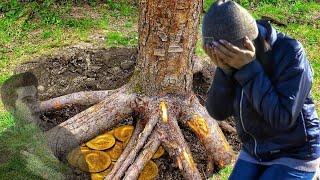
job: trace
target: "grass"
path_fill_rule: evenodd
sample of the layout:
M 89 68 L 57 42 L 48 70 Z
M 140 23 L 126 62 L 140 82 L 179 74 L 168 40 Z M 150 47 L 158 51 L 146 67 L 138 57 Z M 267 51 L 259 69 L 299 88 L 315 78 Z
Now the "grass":
M 108 47 L 112 47 L 129 46 L 133 46 L 137 44 L 138 42 L 137 33 L 135 33 L 135 32 L 128 35 L 125 35 L 121 32 L 117 31 L 113 31 L 108 33 L 107 32 L 106 41 L 106 46 Z
M 67 168 L 54 157 L 47 148 L 45 144 L 45 139 L 39 129 L 33 124 L 28 123 L 23 120 L 16 119 L 11 115 L 7 112 L 0 114 L 1 126 L 0 136 L 0 140 L 1 148 L 0 146 L 1 156 L 0 154 L 1 159 L 5 159 L 9 157 L 9 159 L 6 163 L 0 164 L 0 179 L 12 179 L 12 177 L 16 177 L 13 179 L 40 179 L 44 177 L 47 179 L 62 179 L 62 174 L 68 172 Z
M 130 1 L 120 0 L 107 0 L 106 3 L 101 4 L 94 0 L 89 0 L 87 4 L 82 4 L 75 8 L 68 0 L 61 4 L 57 4 L 52 0 L 45 0 L 41 3 L 32 2 L 23 4 L 15 0 L 0 1 L 0 85 L 13 74 L 14 67 L 20 63 L 41 55 L 50 53 L 58 48 L 81 42 L 87 42 L 100 45 L 107 47 L 130 46 L 136 46 L 138 41 L 137 24 L 138 10 Z M 13 118 L 9 113 L 5 111 L 0 102 L 0 148 L 1 152 L 10 152 L 12 158 L 6 163 L 0 165 L 0 179 L 10 179 L 11 175 L 15 174 L 16 179 L 37 179 L 41 176 L 47 177 L 56 176 L 65 169 L 48 153 L 45 147 L 40 134 L 35 126 L 21 122 Z M 248 0 L 239 0 L 240 3 L 251 11 L 256 18 L 266 15 L 271 16 L 280 21 L 288 23 L 287 27 L 275 27 L 279 30 L 296 38 L 304 45 L 315 73 L 314 78 L 313 95 L 319 111 L 320 102 L 320 57 L 317 52 L 320 52 L 320 20 L 315 20 L 315 17 L 320 15 L 320 4 L 314 1 L 292 0 L 260 0 L 258 4 Z M 211 179 L 226 179 L 232 170 L 232 167 L 227 167 Z M 196 53 L 200 56 L 206 56 L 201 47 L 201 39 L 197 44 Z M 204 5 L 206 10 L 212 4 L 213 0 L 205 0 Z M 105 39 L 102 44 L 94 38 L 97 34 Z M 30 149 L 31 155 L 21 153 L 26 149 Z M 44 175 L 38 172 L 49 172 Z
M 220 172 L 214 175 L 214 176 L 209 179 L 213 180 L 227 180 L 232 171 L 233 167 L 231 166 L 227 166 L 227 167 L 219 171 Z

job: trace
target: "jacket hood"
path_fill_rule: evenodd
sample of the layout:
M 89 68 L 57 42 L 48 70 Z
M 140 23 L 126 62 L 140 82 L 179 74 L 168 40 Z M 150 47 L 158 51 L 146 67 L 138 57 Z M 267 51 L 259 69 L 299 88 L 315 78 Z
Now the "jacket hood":
M 259 34 L 263 36 L 270 45 L 272 48 L 275 43 L 277 39 L 277 32 L 271 25 L 268 21 L 262 20 L 258 20 L 257 22 L 259 33 Z

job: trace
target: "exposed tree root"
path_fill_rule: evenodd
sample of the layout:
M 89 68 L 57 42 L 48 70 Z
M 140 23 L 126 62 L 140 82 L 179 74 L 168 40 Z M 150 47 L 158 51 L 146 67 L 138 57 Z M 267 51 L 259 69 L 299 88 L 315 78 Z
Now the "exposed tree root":
M 159 147 L 161 143 L 159 139 L 159 136 L 157 130 L 155 129 L 152 134 L 149 138 L 148 142 L 145 145 L 142 152 L 139 155 L 133 164 L 129 167 L 127 173 L 126 171 L 124 179 L 127 180 L 137 179 L 138 178 L 140 173 L 143 169 L 146 164 L 153 156 Z
M 201 177 L 196 164 L 193 159 L 189 148 L 178 125 L 177 121 L 174 116 L 173 118 L 171 115 L 167 122 L 166 121 L 162 121 L 160 125 L 160 137 L 163 145 L 166 150 L 172 158 L 176 159 L 176 162 L 184 177 L 186 179 L 194 180 L 201 179 Z
M 225 132 L 231 134 L 235 134 L 237 133 L 235 128 L 231 126 L 228 122 L 223 121 L 219 121 L 218 123 L 223 132 Z
M 116 162 L 113 167 L 111 172 L 109 174 L 110 177 L 114 177 L 117 172 L 122 165 L 133 148 L 136 143 L 137 140 L 139 135 L 142 131 L 144 127 L 143 123 L 140 121 L 138 121 L 134 131 L 129 141 L 121 155 Z
M 124 118 L 132 116 L 133 109 L 135 105 L 136 95 L 134 94 L 129 94 L 120 91 L 108 97 L 108 98 L 103 101 L 97 104 L 78 114 L 66 121 L 46 132 L 46 136 L 48 140 L 49 146 L 53 152 L 59 159 L 63 159 L 68 152 L 82 143 L 83 143 L 121 122 Z
M 104 100 L 71 118 L 65 122 L 50 130 L 46 134 L 49 140 L 49 145 L 57 157 L 64 159 L 65 155 L 72 149 L 114 126 L 120 123 L 123 118 L 130 116 L 139 116 L 138 121 L 134 132 L 124 151 L 109 174 L 105 179 L 111 180 L 117 180 L 122 178 L 129 179 L 137 179 L 144 166 L 151 159 L 161 143 L 169 154 L 175 160 L 185 179 L 201 179 L 197 166 L 193 159 L 189 148 L 178 125 L 178 121 L 189 127 L 198 137 L 208 153 L 209 163 L 219 168 L 229 164 L 234 157 L 232 151 L 216 121 L 209 116 L 205 108 L 199 102 L 195 95 L 184 97 L 167 96 L 159 98 L 152 98 L 142 97 L 135 94 L 128 93 L 124 88 L 110 95 Z M 82 98 L 77 102 L 83 102 Z
M 192 131 L 196 134 L 205 148 L 209 156 L 208 169 L 209 172 L 212 173 L 215 164 L 219 168 L 225 167 L 226 165 L 231 163 L 234 159 L 234 154 L 231 147 L 227 142 L 217 122 L 212 118 L 194 95 L 189 105 L 183 108 L 183 109 L 187 110 L 183 114 L 184 117 L 181 122 L 189 126 Z
M 192 60 L 196 42 L 201 13 L 203 6 L 202 0 L 191 0 L 187 1 L 179 0 L 170 1 L 144 0 L 139 2 L 139 28 L 138 59 L 134 74 L 131 78 L 128 86 L 110 95 L 102 93 L 101 97 L 96 97 L 92 94 L 87 96 L 82 94 L 70 95 L 43 103 L 43 109 L 59 108 L 66 105 L 99 103 L 73 117 L 46 133 L 49 140 L 49 144 L 56 156 L 60 158 L 72 149 L 119 123 L 121 119 L 134 113 L 142 116 L 141 122 L 143 127 L 143 131 L 138 130 L 125 150 L 125 154 L 121 156 L 118 167 L 106 179 L 116 180 L 122 178 L 128 169 L 126 179 L 136 178 L 139 171 L 143 168 L 144 164 L 159 143 L 153 137 L 158 132 L 160 142 L 172 158 L 176 160 L 184 178 L 193 180 L 202 179 L 193 159 L 189 148 L 178 125 L 178 120 L 190 127 L 203 144 L 207 152 L 211 166 L 222 167 L 231 162 L 233 156 L 232 151 L 216 121 L 210 117 L 206 110 L 192 94 L 192 80 L 193 74 L 200 71 L 206 78 L 212 78 L 211 71 L 206 69 L 211 66 L 209 61 Z M 129 92 L 129 90 L 133 90 L 140 95 Z M 137 168 L 137 173 L 133 172 Z
M 78 92 L 58 97 L 45 101 L 41 102 L 40 105 L 40 111 L 45 112 L 43 111 L 55 110 L 60 109 L 67 106 L 80 105 L 91 105 L 96 104 L 104 100 L 109 96 L 114 93 L 121 90 L 117 89 L 117 90 L 97 91 L 88 91 Z
M 149 112 L 145 118 L 147 118 L 148 121 L 143 130 L 139 135 L 135 145 L 132 149 L 123 163 L 117 172 L 113 177 L 108 176 L 104 179 L 116 180 L 121 179 L 128 167 L 132 164 L 135 159 L 135 158 L 143 146 L 153 130 L 159 120 L 159 116 L 158 109 L 154 109 L 150 108 L 154 111 Z

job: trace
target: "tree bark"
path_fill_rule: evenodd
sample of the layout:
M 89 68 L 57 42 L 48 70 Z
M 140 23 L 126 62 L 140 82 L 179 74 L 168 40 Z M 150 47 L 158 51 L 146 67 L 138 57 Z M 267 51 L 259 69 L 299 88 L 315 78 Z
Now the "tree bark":
M 189 105 L 183 108 L 187 111 L 185 111 L 183 116 L 180 120 L 194 132 L 200 140 L 209 155 L 208 171 L 212 173 L 214 166 L 221 168 L 231 163 L 234 159 L 234 154 L 232 149 L 226 139 L 217 122 L 209 115 L 207 111 L 200 103 L 194 94 Z
M 127 145 L 121 155 L 116 162 L 111 171 L 109 174 L 109 177 L 114 177 L 117 172 L 120 168 L 135 145 L 136 142 L 138 138 L 138 136 L 142 131 L 144 127 L 143 126 L 141 122 L 137 122 L 135 129 Z
M 148 161 L 150 161 L 153 156 L 156 152 L 159 147 L 161 143 L 159 139 L 158 138 L 158 134 L 157 130 L 154 130 L 153 134 L 150 136 L 148 141 L 145 145 L 142 152 L 139 155 L 136 159 L 134 163 L 132 163 L 125 174 L 124 180 L 128 180 L 137 179 L 139 175 L 139 172 L 141 172 Z
M 191 60 L 194 52 L 200 17 L 202 6 L 202 0 L 165 0 L 161 1 L 153 0 L 140 0 L 139 9 L 140 13 L 139 26 L 139 49 L 137 66 L 135 72 L 136 75 L 135 80 L 136 89 L 148 96 L 155 96 L 171 94 L 189 95 L 192 91 L 192 80 L 193 76 L 192 69 L 192 64 Z
M 190 149 L 185 140 L 180 128 L 179 127 L 177 121 L 175 117 L 171 115 L 167 122 L 162 121 L 159 125 L 159 129 L 160 139 L 162 142 L 164 147 L 171 157 L 175 158 L 177 164 L 182 174 L 185 179 L 193 180 L 197 180 L 201 179 L 200 173 L 199 172 L 197 168 L 197 164 L 194 162 Z
M 124 174 L 127 169 L 133 162 L 136 157 L 136 156 L 143 146 L 147 140 L 149 136 L 152 132 L 154 128 L 158 122 L 159 118 L 158 112 L 156 110 L 158 109 L 154 109 L 154 111 L 150 112 L 147 114 L 148 120 L 148 121 L 144 129 L 139 135 L 137 140 L 136 143 L 119 169 L 116 174 L 112 177 L 109 175 L 104 179 L 111 180 L 120 180 L 121 178 Z
M 46 132 L 46 136 L 49 144 L 48 144 L 55 156 L 64 161 L 67 153 L 81 144 L 91 139 L 110 128 L 118 124 L 122 120 L 126 118 L 131 116 L 133 111 L 134 105 L 135 95 L 131 94 L 129 95 L 123 92 L 118 92 L 101 102 L 78 114 L 64 122 Z
M 112 91 L 88 91 L 78 92 L 55 98 L 45 101 L 41 102 L 40 105 L 40 111 L 42 112 L 52 110 L 57 110 L 67 106 L 80 105 L 92 105 L 100 102 L 105 99 L 113 93 L 116 91 L 114 90 L 110 90 Z

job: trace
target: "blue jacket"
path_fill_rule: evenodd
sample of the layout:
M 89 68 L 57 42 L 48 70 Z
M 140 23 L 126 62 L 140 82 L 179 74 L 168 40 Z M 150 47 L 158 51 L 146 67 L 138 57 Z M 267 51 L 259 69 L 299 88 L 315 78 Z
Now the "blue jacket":
M 281 157 L 289 157 L 306 160 L 318 158 L 320 155 L 320 125 L 315 106 L 311 97 L 312 75 L 313 77 L 312 69 L 306 57 L 305 51 L 299 42 L 283 34 L 278 32 L 267 22 L 259 22 L 267 31 L 267 39 L 271 46 L 271 50 L 267 52 L 267 62 L 256 59 L 230 75 L 226 74 L 218 67 L 212 84 L 209 90 L 206 105 L 207 110 L 212 117 L 217 120 L 223 120 L 231 116 L 235 118 L 238 135 L 243 144 L 243 149 L 254 157 L 259 161 L 269 161 Z

